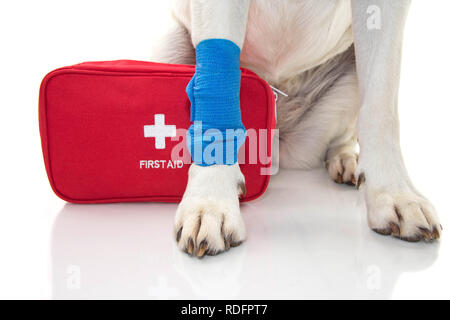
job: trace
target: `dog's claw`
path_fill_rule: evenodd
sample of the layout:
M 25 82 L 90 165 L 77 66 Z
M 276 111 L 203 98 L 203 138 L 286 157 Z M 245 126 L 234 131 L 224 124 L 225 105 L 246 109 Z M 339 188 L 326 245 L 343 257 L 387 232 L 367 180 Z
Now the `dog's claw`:
M 181 237 L 182 231 L 183 228 L 181 227 L 176 234 L 176 242 L 180 242 L 179 241 Z
M 376 233 L 387 236 L 388 235 L 392 235 L 396 237 L 399 237 L 400 235 L 400 228 L 398 224 L 393 222 L 389 222 L 389 227 L 382 229 L 373 229 Z
M 436 227 L 434 229 L 433 227 L 432 235 L 434 239 L 439 239 L 440 237 L 440 233 Z M 440 226 L 441 228 L 442 231 L 442 226 Z
M 358 178 L 358 180 L 356 184 L 356 188 L 359 190 L 361 186 L 365 181 L 366 180 L 365 175 L 364 173 L 361 173 Z
M 191 238 L 189 238 L 187 248 L 187 252 L 190 256 L 191 255 L 194 253 L 194 248 L 195 248 L 193 239 Z
M 341 173 L 339 173 L 337 174 L 336 183 L 341 184 L 343 183 L 343 177 Z
M 208 244 L 206 240 L 204 240 L 200 243 L 199 248 L 197 252 L 197 257 L 202 258 L 205 254 L 207 252 Z
M 243 241 L 238 241 L 236 242 L 231 242 L 230 246 L 232 247 L 236 247 L 242 244 Z
M 424 228 L 419 228 L 420 232 L 422 236 L 425 241 L 430 241 L 434 239 L 433 233 L 429 230 Z
M 400 228 L 398 224 L 391 222 L 389 225 L 392 232 L 391 234 L 396 237 L 400 236 Z
M 230 249 L 231 245 L 231 238 L 230 236 L 226 236 L 224 239 L 225 247 L 225 251 L 228 251 Z

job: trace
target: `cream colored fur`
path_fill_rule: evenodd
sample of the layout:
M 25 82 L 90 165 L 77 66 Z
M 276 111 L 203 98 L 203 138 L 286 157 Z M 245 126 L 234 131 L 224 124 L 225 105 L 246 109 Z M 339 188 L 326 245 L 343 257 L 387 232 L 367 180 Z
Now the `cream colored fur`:
M 390 234 L 406 240 L 431 240 L 439 237 L 441 227 L 432 205 L 416 191 L 409 179 L 401 155 L 398 133 L 397 104 L 402 35 L 409 0 L 335 0 L 278 0 L 175 0 L 173 12 L 176 24 L 159 47 L 159 52 L 153 59 L 177 63 L 194 63 L 194 46 L 203 39 L 222 38 L 232 40 L 242 48 L 241 63 L 258 74 L 271 84 L 288 93 L 289 97 L 278 100 L 278 124 L 280 131 L 280 163 L 282 167 L 308 169 L 325 165 L 332 179 L 340 183 L 360 183 L 365 180 L 364 189 L 368 211 L 370 227 L 379 233 Z M 240 183 L 243 178 L 238 165 L 232 166 L 192 167 L 186 192 L 176 214 L 175 229 L 179 248 L 202 257 L 205 253 L 216 254 L 245 239 L 245 231 L 239 211 L 238 196 Z M 381 30 L 367 29 L 368 7 L 374 5 L 381 9 Z M 361 153 L 359 160 L 355 150 L 358 136 Z

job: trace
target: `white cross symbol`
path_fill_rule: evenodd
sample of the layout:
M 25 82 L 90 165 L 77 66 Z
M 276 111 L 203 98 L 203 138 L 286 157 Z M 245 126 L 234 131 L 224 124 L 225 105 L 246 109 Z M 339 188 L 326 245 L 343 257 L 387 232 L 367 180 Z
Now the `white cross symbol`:
M 146 138 L 155 137 L 155 149 L 165 149 L 166 145 L 165 144 L 165 137 L 176 137 L 176 125 L 165 125 L 165 114 L 155 114 L 154 117 L 155 121 L 155 125 L 144 125 L 144 137 Z

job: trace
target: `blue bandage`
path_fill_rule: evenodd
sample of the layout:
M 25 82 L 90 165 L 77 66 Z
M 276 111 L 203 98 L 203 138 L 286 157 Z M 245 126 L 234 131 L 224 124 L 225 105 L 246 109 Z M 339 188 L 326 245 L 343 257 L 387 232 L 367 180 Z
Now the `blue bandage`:
M 231 165 L 237 162 L 237 154 L 239 149 L 245 141 L 246 131 L 241 119 L 240 100 L 239 101 L 241 75 L 240 68 L 240 48 L 232 41 L 220 39 L 209 39 L 200 42 L 196 48 L 196 72 L 186 88 L 187 93 L 191 103 L 191 119 L 193 123 L 190 127 L 187 134 L 187 146 L 195 164 L 205 166 L 216 164 L 224 164 Z

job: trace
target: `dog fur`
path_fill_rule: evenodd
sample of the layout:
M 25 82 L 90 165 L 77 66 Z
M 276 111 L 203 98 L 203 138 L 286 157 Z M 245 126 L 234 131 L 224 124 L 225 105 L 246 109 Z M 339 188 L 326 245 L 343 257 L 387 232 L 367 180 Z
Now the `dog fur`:
M 439 238 L 442 228 L 432 205 L 414 187 L 407 174 L 400 150 L 397 105 L 403 29 L 410 0 L 300 0 L 296 1 L 278 0 L 175 0 L 173 8 L 174 26 L 163 39 L 152 59 L 170 63 L 195 64 L 195 45 L 204 39 L 221 38 L 231 40 L 242 48 L 241 65 L 254 71 L 272 85 L 287 93 L 289 97 L 279 97 L 277 110 L 280 147 L 280 166 L 286 168 L 309 169 L 325 165 L 331 178 L 339 183 L 364 185 L 369 225 L 376 232 L 397 237 L 407 241 L 433 240 Z M 245 227 L 239 211 L 238 197 L 243 191 L 243 178 L 238 165 L 202 167 L 191 165 L 187 189 L 177 211 L 175 221 L 175 234 L 180 249 L 200 257 L 206 254 L 216 254 L 240 243 L 245 239 Z M 370 29 L 367 23 L 371 13 L 379 15 L 380 28 Z M 359 140 L 360 156 L 356 151 Z

